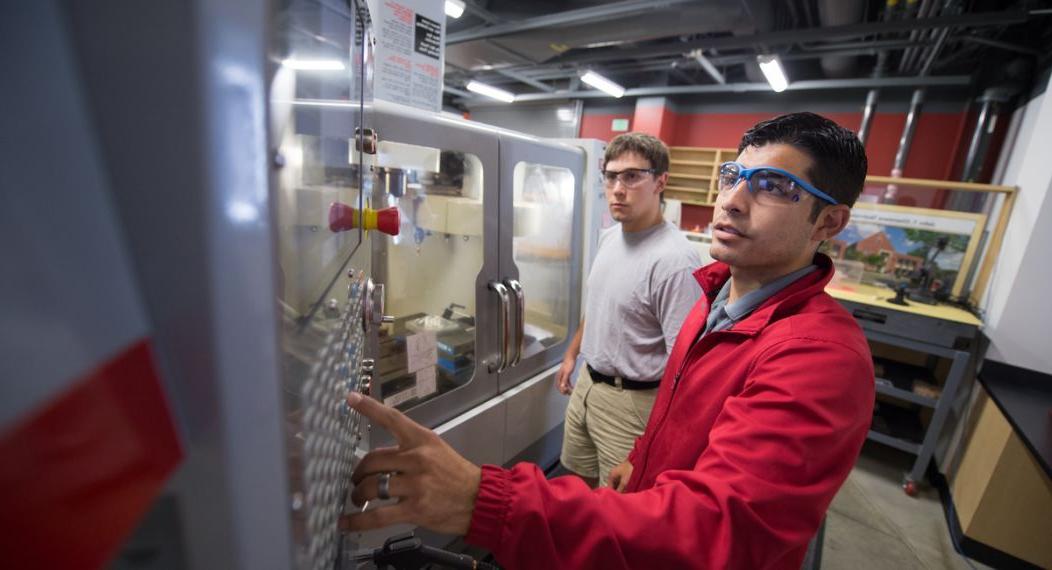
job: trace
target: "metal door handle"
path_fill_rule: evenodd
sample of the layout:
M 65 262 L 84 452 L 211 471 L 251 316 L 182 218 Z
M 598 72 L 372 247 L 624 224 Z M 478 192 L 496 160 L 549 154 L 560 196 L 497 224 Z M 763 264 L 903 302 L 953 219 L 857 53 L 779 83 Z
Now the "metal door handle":
M 524 290 L 520 283 L 514 279 L 508 279 L 504 281 L 515 294 L 517 307 L 516 311 L 517 333 L 517 337 L 515 343 L 515 356 L 507 366 L 516 366 L 521 360 L 524 348 L 525 336 L 525 299 Z
M 511 313 L 510 302 L 510 296 L 506 287 L 501 283 L 497 281 L 490 281 L 489 288 L 497 293 L 501 302 L 501 354 L 499 363 L 490 363 L 489 368 L 490 372 L 501 372 L 508 366 L 509 360 L 510 328 Z

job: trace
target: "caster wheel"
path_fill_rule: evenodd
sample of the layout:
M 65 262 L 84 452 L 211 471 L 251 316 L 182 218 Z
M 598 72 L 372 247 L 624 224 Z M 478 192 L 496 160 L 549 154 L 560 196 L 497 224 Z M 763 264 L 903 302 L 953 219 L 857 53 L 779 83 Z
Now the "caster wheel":
M 906 480 L 902 486 L 903 490 L 908 496 L 913 497 L 917 496 L 918 490 L 916 482 L 910 480 Z

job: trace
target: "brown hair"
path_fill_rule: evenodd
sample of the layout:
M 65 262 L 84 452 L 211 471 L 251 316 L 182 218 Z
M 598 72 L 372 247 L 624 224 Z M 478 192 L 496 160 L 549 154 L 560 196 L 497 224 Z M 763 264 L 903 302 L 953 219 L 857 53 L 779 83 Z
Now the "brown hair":
M 632 132 L 619 135 L 609 142 L 606 148 L 604 156 L 604 168 L 606 163 L 628 153 L 635 153 L 649 161 L 651 167 L 659 175 L 669 170 L 669 148 L 659 139 L 646 133 Z

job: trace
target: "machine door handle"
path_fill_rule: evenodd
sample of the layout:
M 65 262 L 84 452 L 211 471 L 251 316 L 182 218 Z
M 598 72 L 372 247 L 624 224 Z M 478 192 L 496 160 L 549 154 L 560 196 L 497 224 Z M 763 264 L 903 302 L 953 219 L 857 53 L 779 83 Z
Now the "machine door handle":
M 524 290 L 520 283 L 514 279 L 508 279 L 504 282 L 514 294 L 516 299 L 516 313 L 517 335 L 515 342 L 515 355 L 507 366 L 516 366 L 521 360 L 524 348 L 525 336 L 525 299 Z
M 506 369 L 509 363 L 511 307 L 510 295 L 506 286 L 498 281 L 490 281 L 489 288 L 497 293 L 500 299 L 501 305 L 501 349 L 499 362 L 490 364 L 489 367 L 490 372 L 501 372 Z

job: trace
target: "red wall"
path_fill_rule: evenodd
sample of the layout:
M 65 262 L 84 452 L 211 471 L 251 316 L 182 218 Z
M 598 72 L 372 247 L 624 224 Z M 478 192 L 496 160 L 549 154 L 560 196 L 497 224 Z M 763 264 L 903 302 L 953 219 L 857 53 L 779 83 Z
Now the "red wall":
M 760 121 L 772 118 L 778 113 L 707 114 L 676 114 L 663 107 L 646 108 L 647 113 L 636 112 L 635 121 L 630 114 L 585 114 L 582 118 L 580 137 L 608 140 L 619 134 L 610 130 L 612 120 L 617 118 L 630 119 L 630 130 L 655 131 L 669 146 L 686 146 L 736 148 L 744 132 Z M 908 177 L 939 179 L 953 178 L 956 174 L 961 160 L 958 156 L 967 144 L 967 131 L 974 120 L 965 113 L 921 113 L 903 176 Z M 877 113 L 874 118 L 866 148 L 869 161 L 869 174 L 889 176 L 906 117 L 905 113 Z M 852 130 L 857 130 L 861 121 L 861 113 L 822 113 L 827 117 Z M 996 156 L 996 145 L 992 145 L 992 154 Z
M 779 113 L 677 114 L 666 107 L 656 106 L 637 109 L 634 117 L 628 114 L 585 114 L 582 118 L 581 137 L 609 140 L 618 134 L 609 129 L 614 118 L 629 118 L 631 130 L 639 130 L 660 136 L 669 146 L 686 146 L 736 148 L 743 133 L 760 121 L 775 117 Z M 955 113 L 921 112 L 904 171 L 903 177 L 935 179 L 953 179 L 959 176 L 975 119 L 975 113 L 964 111 Z M 877 113 L 874 118 L 866 148 L 869 163 L 868 174 L 889 177 L 905 122 L 906 113 Z M 947 196 L 945 192 L 899 187 L 898 202 L 903 205 L 927 207 L 942 207 Z M 684 205 L 682 226 L 687 229 L 706 226 L 711 219 L 711 208 Z M 1002 119 L 997 126 L 981 180 L 987 179 L 999 153 L 1008 122 Z M 861 112 L 821 114 L 852 130 L 857 130 L 861 122 Z M 867 188 L 865 194 L 883 194 L 884 186 Z
M 904 177 L 942 179 L 954 173 L 946 171 L 955 161 L 958 133 L 967 118 L 966 113 L 921 113 L 904 173 Z M 674 137 L 666 142 L 672 146 L 691 146 L 736 148 L 743 133 L 758 122 L 774 117 L 776 113 L 752 113 L 748 114 L 685 114 L 677 116 Z M 869 163 L 869 174 L 886 176 L 890 174 L 898 144 L 905 122 L 905 113 L 876 113 L 866 146 Z M 861 122 L 861 113 L 823 113 L 823 115 L 852 130 L 857 130 Z
M 612 131 L 611 128 L 613 119 L 627 119 L 629 122 L 629 130 L 633 129 L 631 114 L 582 114 L 579 137 L 599 139 L 607 142 L 616 136 L 622 133 Z

